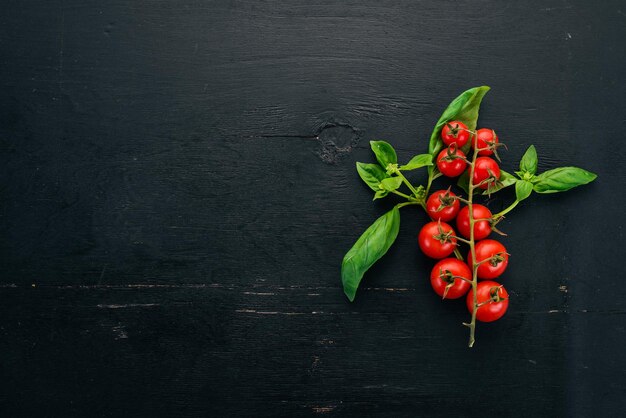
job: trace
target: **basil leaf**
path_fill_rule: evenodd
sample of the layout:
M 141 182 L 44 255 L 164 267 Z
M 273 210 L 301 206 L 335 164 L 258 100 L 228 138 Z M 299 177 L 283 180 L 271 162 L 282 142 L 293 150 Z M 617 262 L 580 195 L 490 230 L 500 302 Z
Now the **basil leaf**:
M 377 190 L 372 200 L 374 200 L 386 197 L 389 193 L 388 191 L 379 189 L 380 190 Z
M 405 165 L 399 167 L 400 170 L 407 171 L 413 170 L 419 168 L 426 166 L 433 166 L 433 156 L 429 154 L 421 154 L 416 156 L 415 156 Z
M 577 167 L 561 167 L 555 169 L 549 170 L 541 174 L 536 177 L 537 182 L 534 185 L 534 190 L 539 193 L 554 193 L 568 190 L 577 186 L 587 184 L 594 180 L 598 175 Z
M 465 170 L 459 177 L 457 181 L 457 186 L 458 186 L 464 190 L 466 194 L 469 194 L 469 170 Z
M 344 257 L 341 272 L 344 292 L 350 301 L 354 300 L 357 289 L 365 272 L 378 260 L 386 253 L 396 239 L 399 230 L 400 222 L 400 215 L 398 207 L 394 208 L 376 220 L 361 236 Z
M 500 170 L 500 177 L 498 182 L 494 186 L 489 188 L 489 190 L 486 190 L 482 193 L 483 195 L 492 194 L 501 190 L 516 183 L 519 180 L 509 173 L 503 170 Z
M 393 147 L 388 143 L 384 141 L 370 141 L 370 143 L 372 150 L 375 154 L 377 160 L 383 169 L 387 169 L 388 164 L 393 164 L 397 163 L 397 156 L 395 151 Z
M 379 191 L 380 189 L 379 185 L 382 180 L 388 177 L 385 171 L 377 164 L 370 164 L 358 162 L 356 164 L 358 174 L 361 178 L 371 189 L 375 191 Z
M 391 177 L 384 179 L 380 182 L 380 187 L 378 188 L 381 188 L 386 191 L 393 191 L 399 188 L 402 183 L 402 178 L 397 176 L 395 177 Z
M 533 175 L 536 173 L 538 161 L 537 153 L 533 144 L 527 150 L 520 161 L 519 167 L 522 172 L 528 172 Z
M 517 201 L 521 201 L 529 197 L 533 190 L 533 185 L 530 181 L 521 180 L 516 182 L 515 186 L 516 196 Z
M 458 120 L 466 124 L 469 130 L 475 130 L 480 105 L 484 96 L 490 88 L 487 85 L 470 89 L 464 92 L 452 101 L 440 117 L 430 137 L 428 152 L 435 157 L 444 145 L 440 137 L 441 130 L 446 123 L 453 120 Z

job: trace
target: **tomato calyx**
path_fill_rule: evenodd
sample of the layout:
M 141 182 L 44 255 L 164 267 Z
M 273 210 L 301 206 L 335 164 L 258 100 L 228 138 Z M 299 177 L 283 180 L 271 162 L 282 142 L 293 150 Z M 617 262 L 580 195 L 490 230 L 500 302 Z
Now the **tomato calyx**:
M 491 150 L 492 150 L 494 155 L 499 162 L 501 162 L 501 160 L 498 154 L 498 148 L 503 147 L 504 147 L 504 149 L 508 150 L 508 148 L 505 143 L 502 143 L 497 141 L 494 143 L 489 143 L 488 145 L 490 149 Z M 495 136 L 495 131 L 494 134 Z
M 501 285 L 499 286 L 495 286 L 490 288 L 489 292 L 490 300 L 484 303 L 496 303 L 508 300 L 508 297 L 504 297 L 500 296 L 500 290 L 503 286 Z
M 467 162 L 465 158 L 458 155 L 457 154 L 458 147 L 456 143 L 452 143 L 452 144 L 448 146 L 446 150 L 446 154 L 441 160 L 450 162 L 459 159 L 465 160 Z
M 495 217 L 485 218 L 478 218 L 474 219 L 475 223 L 484 221 L 488 222 L 490 229 L 498 234 L 502 236 L 508 236 L 507 234 L 502 231 L 498 229 L 496 225 L 502 221 L 505 217 L 503 216 L 496 217 L 494 216 Z
M 459 123 L 456 123 L 455 126 L 451 125 L 453 124 L 449 122 L 445 124 L 448 127 L 449 131 L 448 133 L 451 134 L 454 138 L 458 138 L 458 134 L 464 129 L 460 127 Z
M 504 256 L 510 256 L 510 254 L 506 252 L 499 252 L 494 254 L 490 257 L 482 260 L 479 262 L 475 264 L 480 265 L 487 263 L 489 263 L 491 266 L 496 267 L 501 263 L 507 260 L 508 259 Z
M 438 212 L 446 208 L 446 207 L 450 207 L 454 205 L 454 204 L 457 199 L 456 197 L 451 195 L 451 191 L 449 187 L 444 194 L 440 194 L 438 197 L 440 204 L 434 211 Z
M 491 230 L 502 236 L 507 236 L 507 234 L 497 228 L 497 224 L 501 222 L 504 218 L 504 216 L 495 217 L 495 216 L 486 220 L 489 222 L 489 223 Z
M 486 184 L 487 186 L 487 190 L 496 186 L 500 183 L 499 178 L 495 175 L 491 169 L 487 169 L 488 177 L 476 184 L 476 187 L 480 187 Z
M 478 308 L 485 305 L 493 303 L 499 303 L 507 300 L 510 298 L 506 297 L 500 296 L 501 291 L 500 291 L 503 286 L 504 285 L 499 285 L 501 286 L 494 286 L 489 289 L 489 299 L 477 304 Z
M 438 221 L 438 233 L 433 235 L 432 234 L 432 238 L 438 241 L 442 244 L 451 243 L 455 243 L 456 236 L 454 235 L 454 231 L 452 230 L 445 232 L 441 226 L 441 221 Z
M 454 275 L 450 270 L 446 270 L 440 269 L 439 273 L 439 277 L 443 282 L 447 283 L 443 293 L 442 299 L 445 299 L 447 295 L 449 290 L 454 286 L 457 279 L 471 283 L 471 280 L 459 275 Z
M 454 276 L 450 270 L 444 270 L 440 269 L 440 271 L 439 278 L 450 285 L 454 284 L 455 278 L 459 276 Z
M 447 283 L 444 290 L 442 297 L 442 299 L 445 299 L 450 289 L 454 286 L 455 278 L 455 277 L 450 270 L 445 270 L 445 272 L 440 269 L 440 273 L 439 276 L 441 280 Z
M 498 142 L 498 139 L 490 141 L 488 140 L 484 140 L 486 147 L 482 147 L 481 150 L 486 150 L 491 151 L 498 162 L 502 162 L 498 154 L 497 149 L 500 147 L 505 147 L 506 150 L 506 145 L 503 143 Z M 492 138 L 498 138 L 495 132 L 492 128 L 491 132 L 492 134 Z
M 472 147 L 476 149 L 479 155 L 484 156 L 489 156 L 493 155 L 498 161 L 502 161 L 501 160 L 497 152 L 497 148 L 505 145 L 499 142 L 499 139 L 494 130 L 486 128 L 482 128 L 477 130 L 472 140 Z
M 500 181 L 498 176 L 494 174 L 494 173 L 491 169 L 487 169 L 488 177 L 478 183 L 475 187 L 481 187 L 486 185 L 486 193 L 490 196 L 492 192 L 496 191 L 504 186 L 502 182 Z

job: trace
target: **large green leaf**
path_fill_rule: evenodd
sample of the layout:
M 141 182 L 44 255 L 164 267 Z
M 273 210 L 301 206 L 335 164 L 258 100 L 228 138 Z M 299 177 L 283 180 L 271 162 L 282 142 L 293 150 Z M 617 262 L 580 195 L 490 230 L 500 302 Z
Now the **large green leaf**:
M 370 141 L 371 148 L 375 155 L 377 160 L 383 169 L 387 169 L 388 164 L 393 164 L 397 163 L 397 155 L 393 147 L 388 143 L 384 141 Z
M 376 191 L 376 192 L 372 200 L 375 200 L 380 199 L 386 197 L 389 193 L 389 191 L 380 189 L 381 190 Z
M 527 150 L 520 161 L 519 167 L 522 172 L 527 172 L 534 175 L 537 169 L 538 161 L 537 153 L 533 144 Z
M 458 120 L 466 124 L 469 130 L 475 130 L 481 102 L 484 96 L 490 89 L 488 86 L 481 86 L 467 90 L 453 100 L 445 110 L 439 119 L 430 137 L 428 152 L 435 158 L 437 154 L 444 145 L 440 137 L 441 130 L 446 123 L 454 120 Z
M 379 191 L 380 189 L 379 185 L 382 180 L 389 177 L 383 169 L 377 164 L 372 164 L 357 162 L 356 165 L 358 174 L 361 178 L 371 189 L 375 191 Z
M 380 188 L 382 188 L 382 190 L 389 191 L 393 191 L 399 188 L 403 181 L 401 177 L 388 177 L 390 178 L 383 179 L 380 183 Z
M 595 179 L 598 175 L 577 167 L 561 167 L 555 169 L 549 170 L 537 176 L 535 180 L 534 190 L 539 193 L 553 193 L 565 191 L 575 187 L 589 183 Z
M 421 154 L 415 156 L 406 164 L 399 167 L 400 170 L 404 171 L 408 171 L 413 170 L 426 166 L 433 166 L 433 156 L 429 154 Z
M 533 185 L 531 182 L 524 180 L 518 180 L 515 184 L 516 195 L 516 199 L 517 201 L 521 201 L 529 197 L 533 190 Z
M 365 231 L 350 250 L 346 254 L 343 260 L 341 273 L 344 292 L 350 301 L 354 300 L 357 289 L 365 272 L 378 260 L 386 253 L 396 239 L 399 230 L 400 222 L 400 215 L 398 207 L 394 207 L 393 209 L 380 217 Z

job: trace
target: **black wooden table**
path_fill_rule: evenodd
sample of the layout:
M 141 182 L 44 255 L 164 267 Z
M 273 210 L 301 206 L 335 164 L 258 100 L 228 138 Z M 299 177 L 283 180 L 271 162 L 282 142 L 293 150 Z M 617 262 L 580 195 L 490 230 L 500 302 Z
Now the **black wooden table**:
M 393 1 L 48 1 L 4 2 L 0 18 L 0 415 L 4 417 L 137 416 L 348 416 L 423 417 L 543 416 L 622 417 L 626 406 L 626 340 L 623 231 L 626 94 L 626 6 L 623 2 L 549 1 L 505 2 Z M 599 173 L 595 183 L 560 195 L 535 195 L 521 204 L 501 226 L 510 235 L 502 240 L 513 256 L 503 281 L 513 296 L 505 319 L 478 327 L 476 347 L 467 349 L 467 313 L 463 303 L 443 303 L 433 294 L 427 279 L 432 263 L 417 250 L 416 235 L 427 216 L 417 209 L 406 208 L 395 247 L 367 275 L 353 305 L 341 293 L 340 260 L 363 230 L 396 202 L 393 198 L 374 202 L 355 172 L 355 161 L 373 162 L 368 141 L 383 138 L 394 144 L 402 160 L 425 151 L 431 129 L 448 102 L 466 88 L 485 84 L 493 87 L 482 104 L 480 126 L 493 127 L 508 146 L 502 167 L 511 172 L 530 143 L 539 149 L 539 171 L 569 163 Z M 505 191 L 490 201 L 491 208 L 502 208 L 513 196 Z

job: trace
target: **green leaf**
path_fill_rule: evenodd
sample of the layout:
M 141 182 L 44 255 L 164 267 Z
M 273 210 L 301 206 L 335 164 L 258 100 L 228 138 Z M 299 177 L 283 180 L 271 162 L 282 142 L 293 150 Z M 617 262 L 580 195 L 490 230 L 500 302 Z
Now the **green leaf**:
M 393 191 L 399 188 L 402 183 L 402 178 L 397 176 L 395 177 L 391 177 L 384 179 L 380 182 L 380 188 L 381 188 L 386 191 Z
M 393 164 L 397 163 L 397 156 L 395 151 L 393 147 L 388 143 L 384 141 L 370 141 L 370 143 L 372 150 L 375 154 L 377 160 L 383 169 L 387 169 L 388 164 Z
M 469 170 L 465 170 L 459 177 L 457 181 L 457 186 L 458 186 L 464 190 L 466 194 L 469 194 Z
M 373 199 L 371 200 L 375 200 L 386 197 L 389 193 L 388 191 L 379 189 L 376 192 Z
M 386 253 L 396 239 L 399 230 L 400 222 L 400 215 L 398 207 L 394 208 L 376 220 L 361 236 L 344 257 L 341 272 L 344 292 L 350 301 L 354 300 L 357 289 L 365 272 L 378 260 Z
M 499 180 L 494 187 L 490 187 L 489 190 L 486 190 L 482 193 L 483 195 L 492 194 L 512 185 L 516 183 L 519 180 L 511 174 L 503 170 L 500 170 L 500 176 Z
M 358 173 L 361 178 L 372 190 L 376 191 L 380 191 L 379 185 L 382 180 L 388 177 L 385 171 L 377 164 L 370 164 L 358 162 L 357 161 L 356 165 Z
M 538 161 L 537 153 L 533 144 L 527 150 L 520 161 L 519 167 L 522 172 L 528 172 L 534 175 L 536 173 Z
M 453 120 L 458 120 L 466 124 L 469 130 L 475 130 L 481 101 L 490 88 L 487 86 L 482 86 L 469 89 L 453 100 L 445 110 L 439 119 L 431 135 L 428 150 L 431 155 L 436 156 L 443 146 L 443 142 L 440 138 L 440 134 L 441 130 L 446 123 Z
M 426 166 L 433 166 L 433 156 L 429 154 L 421 154 L 415 156 L 405 165 L 399 167 L 400 170 L 404 171 L 408 171 L 420 168 Z
M 521 181 L 516 181 L 515 185 L 516 197 L 517 201 L 521 201 L 529 197 L 532 192 L 533 188 L 533 184 L 531 182 L 523 180 L 519 180 Z
M 587 184 L 596 179 L 597 175 L 583 169 L 576 167 L 562 167 L 550 170 L 549 170 L 537 176 L 534 186 L 534 190 L 539 193 L 553 193 L 565 191 L 580 185 Z

